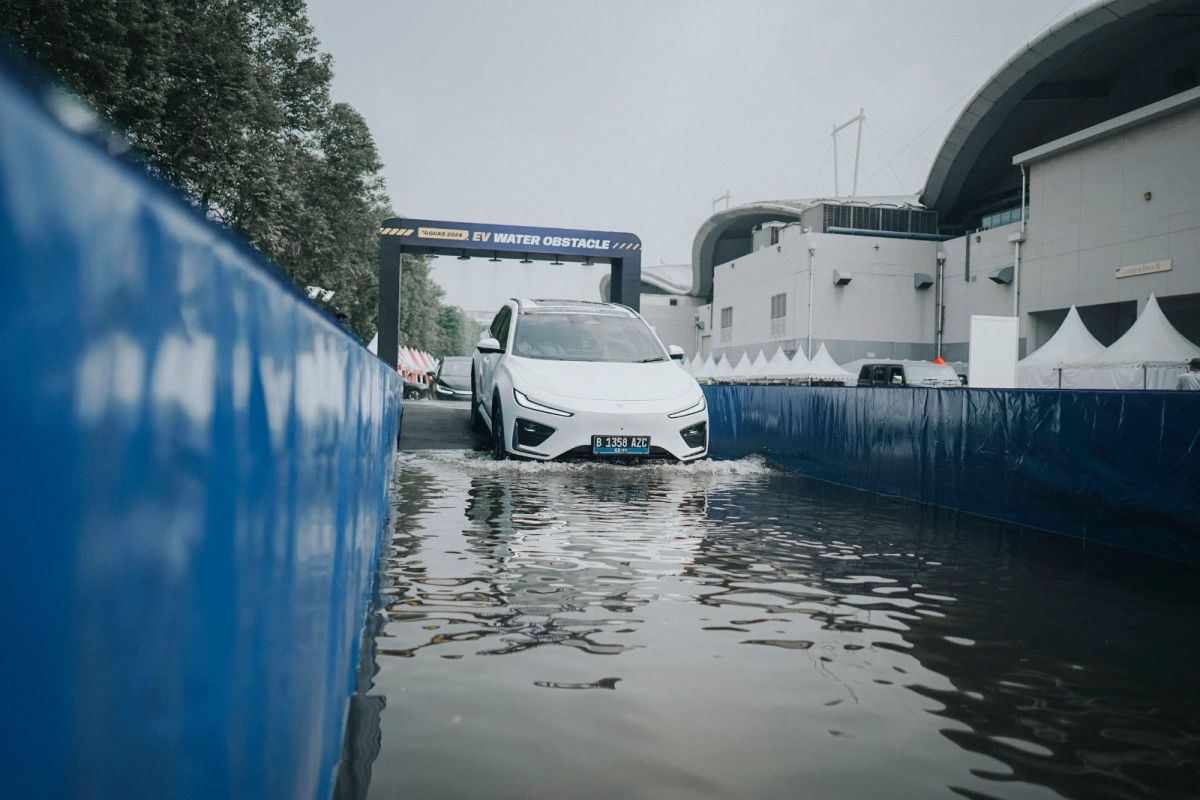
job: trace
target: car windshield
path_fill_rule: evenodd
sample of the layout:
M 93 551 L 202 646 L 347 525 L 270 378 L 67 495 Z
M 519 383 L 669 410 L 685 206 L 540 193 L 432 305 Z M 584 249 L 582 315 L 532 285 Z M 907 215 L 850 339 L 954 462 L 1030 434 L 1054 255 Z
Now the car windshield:
M 947 381 L 958 382 L 957 373 L 950 367 L 946 365 L 931 364 L 910 364 L 905 366 L 908 383 L 936 381 Z
M 441 373 L 442 377 L 469 377 L 471 361 L 447 361 L 442 364 Z
M 570 313 L 526 313 L 519 316 L 512 351 L 515 356 L 533 359 L 605 362 L 638 362 L 667 361 L 669 357 L 647 325 L 639 318 L 614 314 Z

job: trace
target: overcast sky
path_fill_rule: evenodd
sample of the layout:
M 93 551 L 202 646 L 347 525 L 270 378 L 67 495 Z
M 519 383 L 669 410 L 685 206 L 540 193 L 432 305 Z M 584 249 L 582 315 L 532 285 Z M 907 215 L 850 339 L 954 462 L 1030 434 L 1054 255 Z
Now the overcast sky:
M 1052 21 L 1089 5 L 1089 0 L 875 0 L 407 0 L 309 0 L 310 17 L 323 46 L 335 59 L 334 99 L 348 101 L 366 117 L 381 153 L 388 190 L 397 211 L 413 217 L 631 231 L 643 238 L 644 263 L 688 263 L 693 234 L 726 189 L 734 202 L 834 194 L 830 129 L 865 108 L 859 194 L 905 194 L 919 191 L 942 139 L 966 100 L 992 72 Z M 842 193 L 848 193 L 853 162 L 853 130 L 839 139 Z

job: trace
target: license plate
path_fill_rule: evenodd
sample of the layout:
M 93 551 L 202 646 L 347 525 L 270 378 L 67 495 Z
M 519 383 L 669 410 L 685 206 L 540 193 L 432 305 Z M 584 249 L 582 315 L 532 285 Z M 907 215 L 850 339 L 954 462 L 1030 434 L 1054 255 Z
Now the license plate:
M 592 450 L 594 455 L 648 455 L 650 446 L 650 436 L 598 435 L 594 435 L 592 439 Z

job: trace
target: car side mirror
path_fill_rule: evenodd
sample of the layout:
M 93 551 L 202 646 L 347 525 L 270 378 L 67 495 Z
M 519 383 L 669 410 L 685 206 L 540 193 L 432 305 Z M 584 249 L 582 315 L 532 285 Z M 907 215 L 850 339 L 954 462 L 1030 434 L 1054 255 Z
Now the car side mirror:
M 497 339 L 493 337 L 483 337 L 476 346 L 479 353 L 499 353 L 504 351 Z
M 686 354 L 683 348 L 677 345 L 669 345 L 668 350 L 671 359 L 678 361 L 683 361 Z

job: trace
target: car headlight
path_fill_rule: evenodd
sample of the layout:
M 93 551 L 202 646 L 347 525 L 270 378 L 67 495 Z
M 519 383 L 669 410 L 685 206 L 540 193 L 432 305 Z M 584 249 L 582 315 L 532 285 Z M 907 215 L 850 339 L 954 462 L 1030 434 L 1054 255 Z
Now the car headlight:
M 517 404 L 530 410 L 534 410 L 553 415 L 567 417 L 573 416 L 572 412 L 567 411 L 547 406 L 532 400 L 526 395 L 520 391 L 514 388 L 514 396 Z
M 683 409 L 673 413 L 668 414 L 668 417 L 673 419 L 691 415 L 704 411 L 706 408 L 706 402 L 705 398 L 702 394 L 699 400 L 695 403 Z

